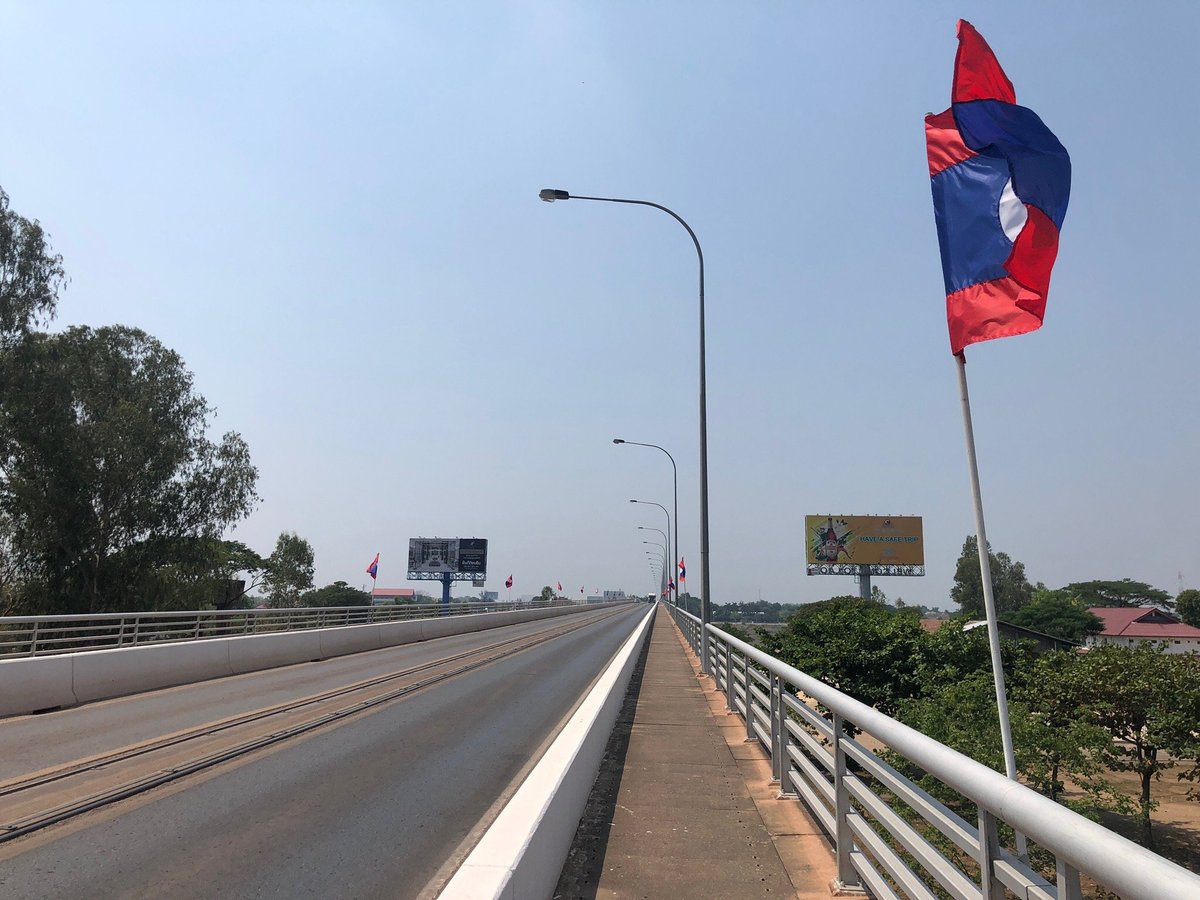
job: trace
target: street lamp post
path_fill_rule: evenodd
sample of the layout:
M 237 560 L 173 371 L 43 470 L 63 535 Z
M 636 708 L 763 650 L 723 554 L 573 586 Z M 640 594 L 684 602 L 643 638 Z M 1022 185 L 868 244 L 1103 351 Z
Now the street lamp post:
M 669 582 L 669 569 L 667 565 L 666 556 L 669 552 L 671 544 L 672 521 L 670 512 L 663 505 L 653 501 L 631 499 L 630 502 L 656 506 L 663 511 L 667 521 L 667 531 L 665 536 L 667 542 L 664 555 L 664 588 Z
M 663 557 L 664 575 L 668 574 L 670 569 L 666 558 L 669 552 L 670 544 L 670 537 L 660 529 L 647 526 L 637 526 L 638 530 L 650 530 L 662 535 L 666 544 L 661 545 L 656 543 L 652 545 L 663 549 Z M 668 576 L 665 580 L 663 587 L 664 590 L 669 590 L 670 584 L 670 580 Z M 647 540 L 642 543 L 650 543 Z
M 705 675 L 710 673 L 709 648 L 706 627 L 710 620 L 708 487 L 707 455 L 705 322 L 704 263 L 702 249 L 697 237 L 686 221 L 671 209 L 649 201 L 617 198 L 607 198 L 573 195 L 562 189 L 542 189 L 539 194 L 540 199 L 549 202 L 574 199 L 646 206 L 665 212 L 682 225 L 692 240 L 697 253 L 699 265 L 699 419 L 700 441 L 700 522 L 701 602 L 701 670 Z
M 612 442 L 617 445 L 624 444 L 658 449 L 666 454 L 671 463 L 673 470 L 673 500 L 675 529 L 674 534 L 674 557 L 672 561 L 671 571 L 675 584 L 675 601 L 678 606 L 679 586 L 677 568 L 680 559 L 678 541 L 681 526 L 678 514 L 678 498 L 677 467 L 672 455 L 665 448 L 654 444 L 629 441 L 615 437 Z
M 667 557 L 668 551 L 667 547 L 657 542 L 649 541 L 643 541 L 642 543 L 653 547 L 662 553 L 661 559 L 663 568 L 662 573 L 662 584 L 660 590 L 663 594 L 668 591 L 669 583 L 667 576 Z

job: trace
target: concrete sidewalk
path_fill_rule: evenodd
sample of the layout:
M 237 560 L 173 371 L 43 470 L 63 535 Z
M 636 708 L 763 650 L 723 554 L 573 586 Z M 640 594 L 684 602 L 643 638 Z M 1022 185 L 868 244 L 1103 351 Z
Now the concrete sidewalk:
M 769 896 L 827 899 L 835 867 L 826 839 L 794 800 L 777 798 L 778 786 L 770 784 L 770 761 L 758 743 L 745 743 L 745 726 L 739 716 L 725 712 L 724 696 L 713 689 L 711 678 L 698 678 L 698 668 L 666 612 L 657 614 L 644 662 L 636 673 L 555 896 L 564 900 L 579 898 L 677 898 L 725 900 Z

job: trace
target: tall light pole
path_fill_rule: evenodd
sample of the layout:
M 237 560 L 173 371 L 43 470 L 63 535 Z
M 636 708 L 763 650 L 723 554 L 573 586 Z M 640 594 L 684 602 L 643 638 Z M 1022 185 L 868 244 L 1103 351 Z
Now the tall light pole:
M 539 194 L 540 199 L 549 202 L 573 199 L 646 206 L 665 212 L 677 221 L 687 232 L 694 244 L 699 262 L 699 404 L 700 452 L 700 553 L 701 575 L 701 670 L 705 675 L 710 672 L 709 648 L 706 627 L 711 620 L 709 578 L 709 542 L 706 395 L 704 259 L 701 246 L 693 230 L 683 218 L 669 208 L 649 201 L 617 198 L 607 198 L 573 195 L 562 189 L 542 189 Z
M 669 583 L 667 576 L 667 557 L 668 551 L 667 547 L 657 542 L 647 541 L 643 541 L 643 544 L 651 546 L 663 553 L 661 557 L 663 566 L 661 591 L 664 593 L 668 591 Z
M 671 545 L 672 521 L 670 512 L 662 504 L 652 501 L 631 499 L 630 502 L 636 504 L 643 504 L 656 506 L 663 511 L 667 521 L 666 543 L 666 551 L 664 555 L 664 588 L 669 582 L 669 571 L 665 556 L 669 553 L 669 549 Z
M 666 454 L 671 463 L 673 470 L 674 521 L 675 525 L 674 538 L 674 556 L 671 567 L 672 577 L 675 583 L 675 601 L 678 606 L 679 585 L 676 568 L 680 559 L 678 543 L 679 532 L 681 527 L 678 515 L 678 498 L 677 467 L 672 455 L 664 448 L 658 445 L 624 440 L 619 438 L 614 438 L 613 443 L 617 445 L 624 444 L 658 449 Z
M 669 553 L 670 543 L 670 537 L 660 529 L 646 526 L 637 526 L 638 530 L 650 530 L 660 534 L 667 543 L 663 545 L 655 543 L 654 546 L 659 547 L 664 550 L 663 555 L 664 574 L 669 573 L 670 568 L 666 558 Z M 669 590 L 671 582 L 668 575 L 663 586 L 664 589 Z M 645 541 L 642 543 L 651 543 Z

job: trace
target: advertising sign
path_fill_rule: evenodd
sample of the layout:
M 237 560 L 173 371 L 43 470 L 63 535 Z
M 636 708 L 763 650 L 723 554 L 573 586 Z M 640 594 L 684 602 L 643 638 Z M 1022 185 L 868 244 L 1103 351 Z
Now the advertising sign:
M 806 560 L 809 566 L 834 566 L 840 564 L 883 566 L 923 566 L 922 518 L 918 516 L 805 516 Z
M 409 573 L 453 573 L 457 571 L 457 539 L 437 539 L 415 538 L 410 539 L 408 569 Z
M 487 539 L 471 538 L 456 539 L 426 538 L 412 538 L 409 544 L 408 572 L 412 575 L 440 575 L 448 573 L 456 575 L 468 575 L 476 578 L 486 574 L 487 552 Z
M 459 572 L 468 573 L 486 573 L 487 563 L 487 539 L 471 538 L 459 538 L 458 543 L 458 550 L 457 563 Z

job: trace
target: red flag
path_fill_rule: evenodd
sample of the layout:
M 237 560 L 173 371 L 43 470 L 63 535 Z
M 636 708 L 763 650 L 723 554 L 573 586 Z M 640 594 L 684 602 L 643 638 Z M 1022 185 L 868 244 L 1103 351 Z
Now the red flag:
M 513 582 L 513 578 L 511 573 L 506 580 L 505 584 L 506 588 L 512 589 Z
M 562 585 L 560 580 L 558 583 L 557 581 L 557 590 L 560 594 L 563 590 Z
M 367 567 L 366 572 L 369 573 L 374 582 L 377 576 L 377 574 L 379 559 L 379 553 L 377 553 L 372 563 Z

